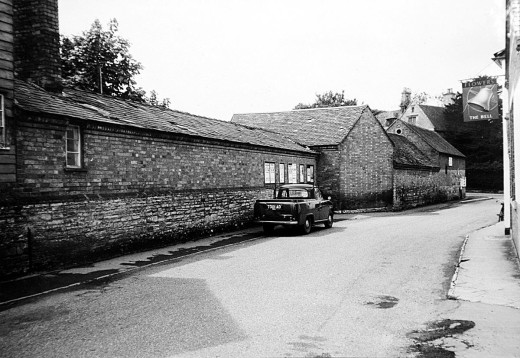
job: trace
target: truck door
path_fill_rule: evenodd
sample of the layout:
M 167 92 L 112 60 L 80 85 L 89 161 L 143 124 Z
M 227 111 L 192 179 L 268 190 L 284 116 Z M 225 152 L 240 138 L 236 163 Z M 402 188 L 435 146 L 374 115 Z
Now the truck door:
M 327 219 L 328 215 L 328 207 L 324 205 L 325 201 L 319 189 L 315 188 L 314 190 L 314 194 L 316 199 L 317 215 L 316 220 L 323 220 Z

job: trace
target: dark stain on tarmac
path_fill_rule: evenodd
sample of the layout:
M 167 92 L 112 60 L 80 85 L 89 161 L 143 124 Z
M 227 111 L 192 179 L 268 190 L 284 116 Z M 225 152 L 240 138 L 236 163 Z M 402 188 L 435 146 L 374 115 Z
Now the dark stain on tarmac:
M 385 296 L 377 296 L 377 300 L 374 302 L 367 302 L 364 304 L 374 306 L 379 309 L 386 309 L 393 308 L 399 302 L 398 298 L 392 296 L 388 296 L 384 295 Z
M 24 277 L 23 279 L 10 281 L 0 282 L 0 303 L 10 301 L 22 297 L 26 297 L 48 291 L 74 284 L 80 282 L 85 282 L 94 280 L 104 276 L 113 274 L 118 272 L 120 270 L 114 269 L 107 270 L 103 270 L 93 271 L 85 274 L 75 273 L 62 273 L 58 272 L 39 275 L 35 275 L 31 277 Z
M 446 337 L 451 337 L 458 334 L 461 334 L 475 326 L 474 321 L 462 320 L 455 320 L 446 319 L 428 323 L 427 328 L 421 331 L 413 331 L 407 334 L 407 336 L 415 341 L 415 344 L 410 347 L 410 352 L 418 353 L 417 358 L 450 358 L 455 357 L 455 352 L 446 349 L 440 344 L 433 344 L 432 342 L 438 339 Z M 467 342 L 466 345 L 470 346 Z

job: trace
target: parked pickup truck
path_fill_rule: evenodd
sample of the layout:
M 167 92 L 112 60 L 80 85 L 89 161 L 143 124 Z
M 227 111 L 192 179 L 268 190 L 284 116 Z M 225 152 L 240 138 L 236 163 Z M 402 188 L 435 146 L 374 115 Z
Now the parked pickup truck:
M 297 227 L 305 234 L 310 233 L 312 226 L 318 223 L 323 223 L 327 229 L 333 226 L 333 206 L 330 198 L 324 199 L 319 189 L 313 185 L 307 184 L 287 184 L 279 187 L 274 194 L 275 199 L 263 200 L 256 200 L 254 207 L 254 213 L 255 221 L 263 224 L 263 228 L 266 233 L 271 233 L 276 225 L 283 225 L 287 227 Z

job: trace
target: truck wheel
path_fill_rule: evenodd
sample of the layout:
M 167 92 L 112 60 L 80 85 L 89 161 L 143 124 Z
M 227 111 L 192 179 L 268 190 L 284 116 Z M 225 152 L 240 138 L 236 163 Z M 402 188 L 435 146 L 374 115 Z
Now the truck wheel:
M 333 225 L 333 214 L 331 213 L 329 213 L 327 220 L 324 224 L 325 228 L 331 228 Z
M 272 224 L 263 224 L 263 229 L 264 233 L 269 234 L 273 233 L 274 229 L 274 225 Z
M 306 218 L 304 223 L 301 227 L 302 233 L 305 234 L 309 234 L 311 231 L 312 226 L 312 222 L 310 218 Z

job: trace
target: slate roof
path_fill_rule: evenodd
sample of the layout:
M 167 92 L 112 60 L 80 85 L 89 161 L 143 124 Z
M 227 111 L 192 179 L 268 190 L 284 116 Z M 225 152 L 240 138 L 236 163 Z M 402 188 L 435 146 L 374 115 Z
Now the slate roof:
M 465 155 L 463 154 L 448 142 L 441 136 L 437 132 L 413 125 L 408 123 L 404 121 L 400 121 L 400 125 L 407 126 L 409 129 L 414 131 L 433 148 L 438 152 L 454 156 L 465 157 Z
M 232 122 L 242 124 L 248 126 L 268 129 L 278 133 L 282 133 L 303 145 L 308 146 L 336 145 L 342 142 L 365 110 L 371 111 L 366 104 L 362 106 L 350 106 L 306 109 L 281 112 L 263 113 L 233 114 Z
M 288 138 L 276 133 L 259 129 L 246 127 L 238 124 L 144 104 L 138 102 L 71 89 L 64 89 L 63 94 L 50 93 L 35 85 L 17 80 L 15 84 L 15 102 L 18 107 L 29 112 L 72 117 L 84 120 L 132 127 L 178 134 L 247 144 L 265 147 L 283 149 L 301 152 L 313 153 L 313 151 L 298 144 Z
M 398 168 L 417 168 L 438 170 L 439 166 L 433 161 L 416 146 L 406 138 L 404 136 L 392 133 L 387 133 L 394 144 L 394 154 L 393 158 L 394 166 Z
M 434 106 L 428 105 L 418 105 L 423 111 L 428 118 L 432 123 L 436 131 L 447 131 L 447 126 L 446 119 L 444 113 L 445 107 Z

